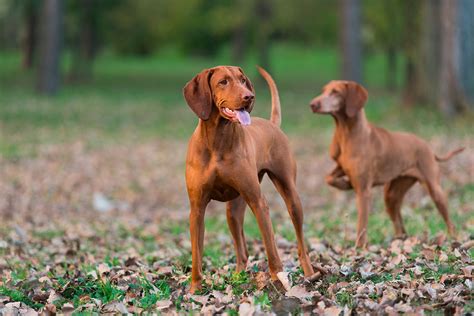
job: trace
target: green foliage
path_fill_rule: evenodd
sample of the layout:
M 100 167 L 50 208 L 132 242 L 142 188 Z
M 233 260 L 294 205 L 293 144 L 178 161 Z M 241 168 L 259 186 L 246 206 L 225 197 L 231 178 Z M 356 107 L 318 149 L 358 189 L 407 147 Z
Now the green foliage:
M 336 302 L 341 306 L 347 306 L 351 309 L 355 307 L 356 305 L 355 301 L 354 300 L 353 295 L 343 290 L 337 293 L 336 294 Z
M 21 291 L 16 289 L 8 288 L 7 287 L 2 285 L 1 287 L 0 285 L 0 295 L 2 295 L 10 297 L 13 301 L 17 302 L 21 302 L 26 304 L 34 308 L 40 309 L 39 308 L 43 307 L 43 304 L 37 303 L 33 301 L 26 295 Z
M 139 286 L 143 292 L 143 297 L 139 301 L 139 305 L 141 308 L 148 309 L 152 308 L 158 300 L 169 299 L 171 293 L 171 289 L 168 283 L 164 280 L 158 280 L 153 283 L 144 277 L 139 280 Z
M 104 281 L 98 280 L 94 280 L 87 277 L 79 277 L 69 284 L 67 288 L 63 290 L 62 295 L 65 298 L 73 301 L 78 302 L 81 296 L 88 295 L 92 298 L 100 299 L 103 303 L 107 303 L 112 301 L 121 299 L 124 296 L 125 292 L 119 289 L 108 280 Z
M 259 305 L 264 311 L 267 310 L 271 310 L 271 301 L 267 293 L 265 292 L 262 293 L 262 294 L 254 296 L 254 303 L 255 305 Z
M 236 272 L 231 273 L 230 277 L 227 282 L 232 286 L 232 291 L 234 295 L 240 295 L 245 291 L 253 287 L 251 284 L 250 279 L 250 275 L 245 271 L 243 271 L 238 273 Z

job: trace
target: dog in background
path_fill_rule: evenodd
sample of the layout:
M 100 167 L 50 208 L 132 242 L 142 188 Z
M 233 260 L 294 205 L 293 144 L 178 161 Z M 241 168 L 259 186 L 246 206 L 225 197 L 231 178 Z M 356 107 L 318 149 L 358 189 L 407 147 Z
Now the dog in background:
M 371 190 L 373 186 L 384 185 L 384 197 L 386 208 L 394 227 L 396 237 L 402 237 L 406 235 L 401 214 L 401 205 L 405 194 L 416 182 L 420 182 L 426 188 L 447 226 L 449 235 L 454 235 L 455 230 L 448 213 L 447 199 L 440 185 L 440 172 L 438 162 L 446 161 L 465 148 L 460 148 L 451 152 L 444 157 L 440 157 L 434 154 L 427 142 L 410 133 L 390 132 L 382 128 L 375 126 L 368 122 L 363 108 L 368 98 L 368 94 L 365 88 L 355 82 L 349 81 L 331 81 L 323 89 L 321 94 L 313 99 L 310 105 L 313 112 L 321 114 L 330 114 L 335 120 L 336 127 L 330 147 L 330 157 L 338 163 L 335 168 L 326 178 L 327 184 L 342 190 L 355 190 L 357 197 L 357 204 L 358 214 L 356 247 L 365 247 L 367 242 L 367 227 L 368 217 L 371 207 Z

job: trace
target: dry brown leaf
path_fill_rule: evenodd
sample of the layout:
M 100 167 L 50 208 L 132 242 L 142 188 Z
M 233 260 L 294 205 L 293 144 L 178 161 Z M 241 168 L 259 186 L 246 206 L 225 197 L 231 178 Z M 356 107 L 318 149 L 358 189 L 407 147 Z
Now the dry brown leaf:
M 167 309 L 171 307 L 173 305 L 172 301 L 168 300 L 161 300 L 156 302 L 155 306 L 158 311 L 162 311 Z
M 289 273 L 287 272 L 280 272 L 276 274 L 279 280 L 285 289 L 287 291 L 289 291 L 291 289 L 291 285 L 289 279 Z
M 325 316 L 336 316 L 340 315 L 343 310 L 342 308 L 335 306 L 331 306 L 333 307 L 326 308 L 324 309 L 323 314 Z

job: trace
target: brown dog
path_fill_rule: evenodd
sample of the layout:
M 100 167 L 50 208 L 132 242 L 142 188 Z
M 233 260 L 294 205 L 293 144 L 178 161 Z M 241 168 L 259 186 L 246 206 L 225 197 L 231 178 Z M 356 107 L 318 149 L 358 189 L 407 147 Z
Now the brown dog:
M 267 254 L 270 273 L 273 279 L 277 279 L 277 273 L 282 271 L 282 265 L 277 251 L 267 203 L 261 192 L 259 184 L 265 174 L 269 176 L 284 200 L 294 225 L 298 242 L 299 260 L 306 276 L 312 275 L 313 271 L 305 246 L 303 234 L 303 215 L 301 203 L 295 187 L 296 171 L 296 164 L 290 150 L 287 138 L 280 129 L 280 103 L 277 88 L 271 76 L 259 67 L 259 71 L 266 80 L 272 93 L 272 112 L 270 121 L 259 118 L 249 119 L 254 103 L 254 90 L 252 84 L 239 67 L 221 66 L 202 71 L 184 86 L 184 96 L 188 104 L 200 119 L 198 125 L 189 142 L 186 164 L 186 181 L 190 204 L 190 230 L 192 246 L 192 274 L 191 293 L 201 288 L 201 277 L 204 231 L 204 216 L 206 207 L 211 199 L 227 203 L 227 222 L 234 240 L 238 272 L 245 269 L 248 257 L 243 228 L 244 216 L 246 205 L 250 206 L 258 222 Z
M 396 237 L 401 237 L 406 234 L 401 215 L 401 203 L 406 192 L 418 181 L 426 187 L 436 206 L 446 224 L 450 235 L 454 235 L 454 227 L 450 220 L 448 213 L 447 200 L 440 186 L 438 162 L 447 160 L 465 148 L 458 149 L 441 158 L 436 156 L 425 141 L 412 134 L 388 131 L 370 124 L 367 120 L 363 109 L 368 97 L 367 91 L 357 83 L 348 81 L 332 81 L 323 88 L 323 93 L 311 101 L 312 112 L 331 115 L 335 118 L 336 127 L 330 150 L 331 157 L 337 162 L 337 167 L 325 178 L 328 184 L 342 190 L 354 189 L 357 195 L 358 221 L 356 247 L 366 246 L 368 214 L 371 208 L 371 187 L 384 184 L 385 202 L 387 211 L 393 223 Z

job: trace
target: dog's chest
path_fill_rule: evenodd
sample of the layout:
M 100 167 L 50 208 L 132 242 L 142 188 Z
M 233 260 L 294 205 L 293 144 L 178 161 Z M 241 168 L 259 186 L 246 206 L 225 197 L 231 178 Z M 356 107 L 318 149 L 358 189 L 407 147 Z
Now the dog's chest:
M 229 201 L 238 197 L 240 195 L 239 194 L 234 188 L 227 184 L 218 177 L 217 176 L 213 184 L 211 194 L 211 199 L 223 202 Z

